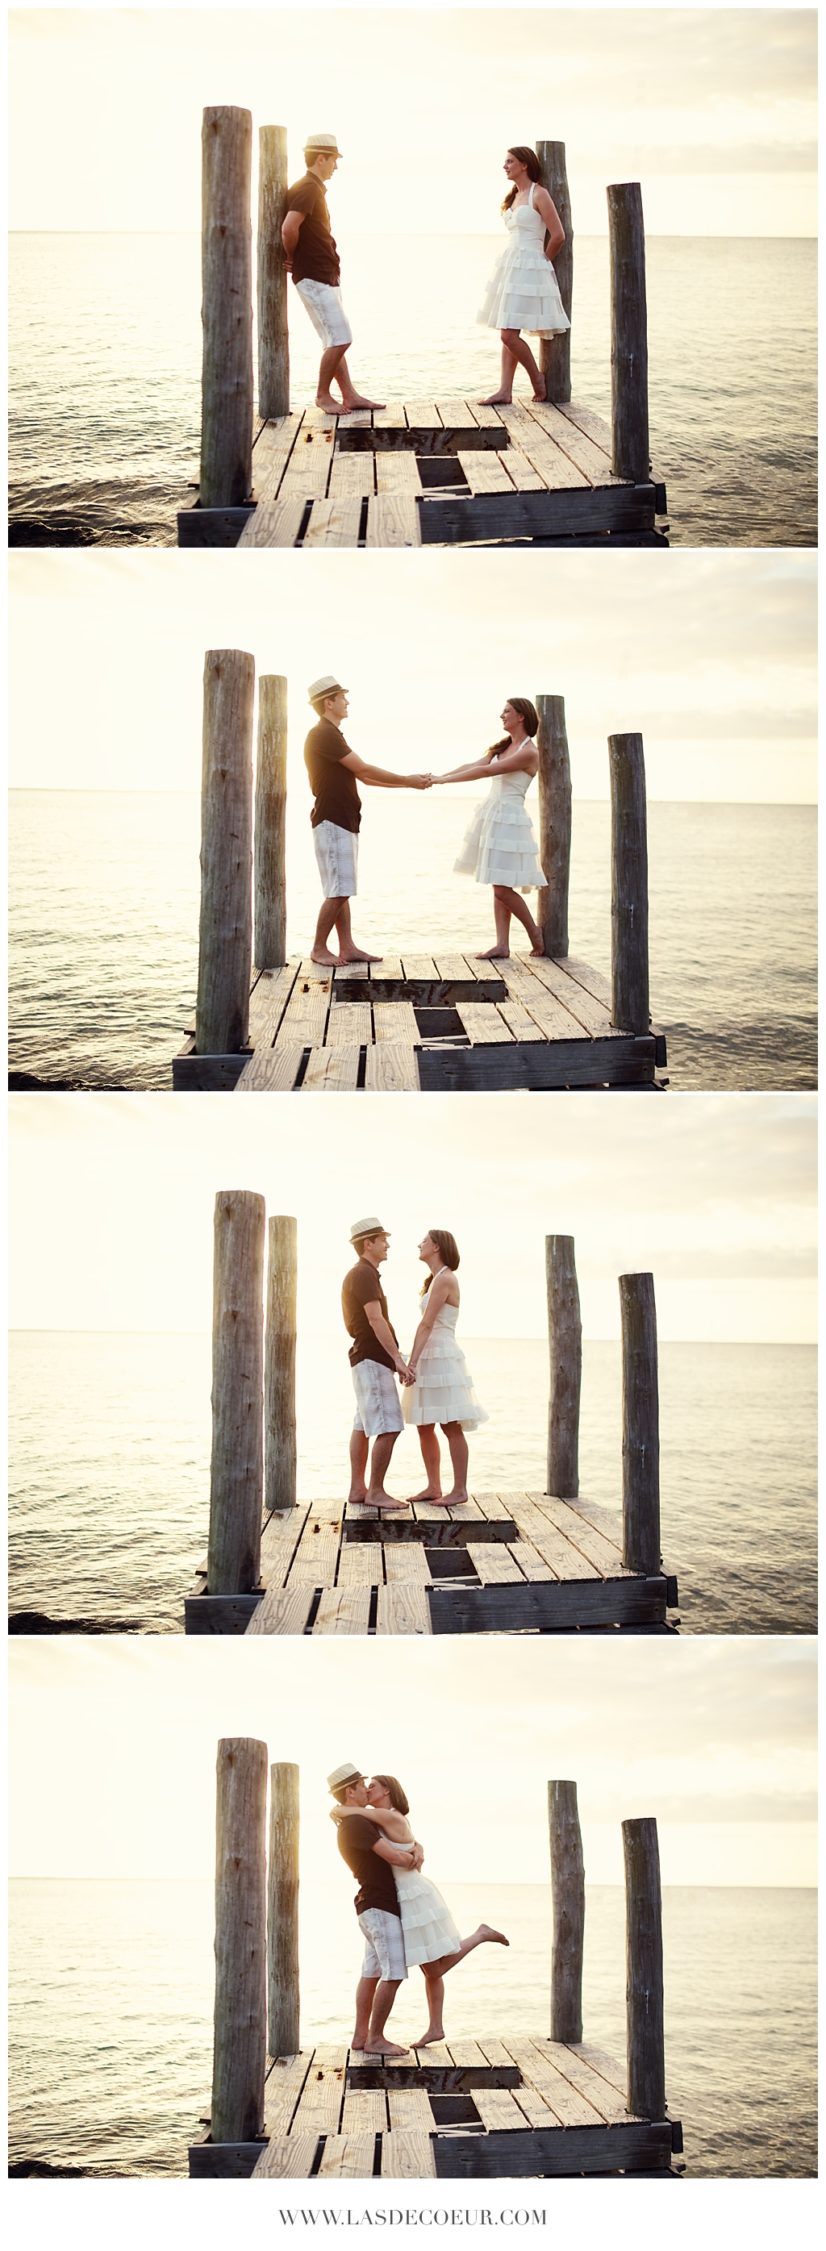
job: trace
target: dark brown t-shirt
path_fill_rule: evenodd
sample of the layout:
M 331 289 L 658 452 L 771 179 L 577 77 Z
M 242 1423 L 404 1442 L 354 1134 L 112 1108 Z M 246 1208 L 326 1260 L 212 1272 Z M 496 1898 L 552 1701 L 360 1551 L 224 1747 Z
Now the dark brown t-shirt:
M 392 1865 L 376 1854 L 374 1848 L 381 1832 L 355 1808 L 337 1826 L 338 1849 L 357 1880 L 359 1888 L 355 1896 L 355 1912 L 359 1914 L 370 1908 L 376 1908 L 401 1917 Z
M 335 241 L 332 235 L 324 186 L 317 176 L 308 172 L 299 182 L 288 188 L 285 209 L 302 213 L 303 218 L 292 262 L 292 277 L 294 282 L 311 279 L 337 287 L 340 280 L 340 264 Z
M 322 719 L 310 731 L 305 742 L 304 757 L 315 802 L 311 814 L 311 825 L 316 826 L 326 820 L 355 834 L 359 831 L 361 819 L 361 803 L 354 773 L 340 763 L 351 750 L 340 731 L 330 720 Z
M 349 1354 L 350 1365 L 355 1366 L 370 1359 L 393 1370 L 394 1361 L 375 1335 L 365 1310 L 367 1304 L 377 1303 L 385 1319 L 389 1321 L 387 1302 L 380 1283 L 378 1272 L 367 1259 L 360 1259 L 355 1267 L 346 1275 L 342 1288 L 342 1310 L 346 1329 L 353 1340 Z

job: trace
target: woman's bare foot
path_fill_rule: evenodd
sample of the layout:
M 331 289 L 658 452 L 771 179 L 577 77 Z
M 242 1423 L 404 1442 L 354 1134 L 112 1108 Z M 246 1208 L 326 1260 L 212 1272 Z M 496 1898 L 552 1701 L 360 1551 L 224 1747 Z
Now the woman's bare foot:
M 340 415 L 346 411 L 343 402 L 335 399 L 329 394 L 325 395 L 316 393 L 315 405 L 324 412 L 336 416 Z
M 545 958 L 545 952 L 544 941 L 540 938 L 539 944 L 531 948 L 531 958 Z
M 444 1499 L 441 1490 L 436 1493 L 429 1490 L 425 1490 L 410 1497 L 410 1502 L 412 1506 L 415 1502 L 428 1503 L 439 1503 Z
M 315 965 L 335 968 L 339 966 L 339 957 L 335 956 L 326 947 L 313 949 L 310 957 Z
M 533 387 L 533 398 L 536 403 L 547 403 L 547 399 L 546 382 L 544 376 L 540 376 L 538 380 L 541 388 Z
M 386 403 L 362 395 L 355 392 L 344 400 L 340 411 L 348 413 L 358 410 L 371 409 L 382 410 Z
M 404 2047 L 385 2040 L 368 2041 L 362 2052 L 368 2055 L 374 2055 L 394 2057 L 400 2057 L 410 2052 Z
M 350 951 L 340 951 L 339 965 L 349 965 L 359 963 L 380 963 L 383 957 L 354 947 Z
M 508 1938 L 500 1931 L 482 1922 L 475 1935 L 479 1942 L 487 1942 L 496 1943 L 508 1947 L 510 1942 Z
M 496 946 L 494 946 L 484 952 L 479 953 L 474 957 L 478 960 L 501 960 L 510 958 L 509 949 Z
M 365 1505 L 367 1498 L 366 1491 L 363 1490 L 359 1492 L 350 1492 L 347 1497 L 347 1505 Z
M 417 2049 L 428 2045 L 441 2043 L 445 2038 L 443 2025 L 437 2028 L 429 2026 L 425 2034 L 413 2042 L 413 2047 Z
M 512 404 L 512 394 L 506 393 L 500 391 L 488 397 L 477 402 L 485 405 L 492 406 L 506 404 Z
M 406 1499 L 395 1499 L 381 1491 L 377 1493 L 368 1491 L 365 1497 L 366 1505 L 376 1507 L 384 1511 L 402 1511 L 408 1508 L 410 1504 Z
M 469 1497 L 466 1490 L 460 1491 L 452 1491 L 446 1497 L 446 1501 L 448 1505 L 461 1505 L 467 1503 Z

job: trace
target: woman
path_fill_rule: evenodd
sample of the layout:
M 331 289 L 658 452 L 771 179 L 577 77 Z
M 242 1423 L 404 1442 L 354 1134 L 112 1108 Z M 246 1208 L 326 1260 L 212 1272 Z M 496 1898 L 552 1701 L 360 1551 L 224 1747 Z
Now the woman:
M 434 1884 L 420 1872 L 393 1869 L 401 1917 L 407 1967 L 426 1965 L 429 2019 L 425 2034 L 411 2044 L 417 2047 L 444 2040 L 442 2009 L 444 1975 L 483 1943 L 510 1944 L 503 1932 L 483 1923 L 467 1938 L 462 1940 L 445 1902 Z M 408 1821 L 409 1801 L 399 1781 L 391 1775 L 375 1775 L 368 1786 L 370 1803 L 358 1812 L 375 1823 L 378 1830 L 393 1844 L 410 1844 L 415 1841 Z M 345 1817 L 347 1809 L 336 1804 L 330 1816 L 336 1822 Z
M 427 1481 L 426 1489 L 414 1499 L 452 1505 L 467 1501 L 468 1446 L 465 1433 L 489 1418 L 476 1398 L 464 1355 L 455 1337 L 461 1293 L 456 1278 L 460 1254 L 454 1237 L 447 1230 L 430 1230 L 419 1245 L 419 1256 L 430 1271 L 422 1289 L 423 1311 L 408 1359 L 411 1381 L 401 1394 L 404 1422 L 417 1426 Z M 438 1422 L 448 1442 L 453 1472 L 453 1490 L 446 1496 L 442 1493 L 440 1448 L 435 1426 Z
M 481 404 L 511 404 L 517 363 L 522 365 L 530 378 L 534 399 L 542 403 L 546 396 L 545 379 L 520 331 L 525 329 L 544 338 L 563 333 L 571 327 L 559 293 L 553 262 L 566 237 L 555 205 L 541 182 L 541 168 L 534 150 L 524 145 L 509 149 L 503 166 L 511 186 L 502 206 L 509 239 L 491 277 L 477 320 L 479 324 L 500 330 L 502 348 L 500 388 Z
M 480 804 L 467 831 L 455 869 L 493 887 L 496 944 L 476 958 L 494 960 L 509 958 L 510 919 L 515 915 L 528 932 L 534 957 L 544 953 L 542 934 L 520 893 L 530 888 L 545 886 L 547 879 L 539 862 L 535 837 L 524 800 L 540 763 L 534 740 L 539 725 L 537 712 L 530 699 L 515 697 L 507 700 L 500 717 L 505 736 L 488 750 L 481 760 L 434 777 L 434 782 L 444 784 L 492 776 L 490 793 Z

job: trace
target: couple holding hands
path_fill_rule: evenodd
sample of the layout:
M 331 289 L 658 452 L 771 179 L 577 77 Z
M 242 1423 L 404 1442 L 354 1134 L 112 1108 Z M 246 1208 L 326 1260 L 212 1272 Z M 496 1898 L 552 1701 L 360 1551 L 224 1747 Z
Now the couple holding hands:
M 349 1356 L 356 1399 L 356 1412 L 350 1443 L 350 1502 L 367 1504 L 384 1512 L 407 1509 L 412 1501 L 395 1499 L 386 1492 L 385 1481 L 396 1440 L 405 1424 L 417 1427 L 425 1471 L 425 1487 L 411 1499 L 448 1506 L 467 1501 L 468 1447 L 466 1433 L 488 1419 L 475 1394 L 470 1373 L 456 1335 L 460 1298 L 458 1280 L 459 1250 L 448 1230 L 429 1229 L 419 1246 L 419 1257 L 429 1271 L 421 1293 L 422 1312 L 409 1355 L 401 1354 L 380 1280 L 380 1268 L 388 1256 L 389 1234 L 377 1218 L 368 1216 L 353 1225 L 349 1236 L 358 1259 L 342 1284 L 342 1313 L 351 1344 Z M 442 1493 L 439 1427 L 447 1440 L 453 1473 L 453 1490 Z M 400 1399 L 397 1378 L 404 1388 Z
M 542 933 L 522 894 L 547 885 L 525 800 L 540 763 L 535 741 L 540 720 L 531 699 L 513 696 L 505 702 L 500 717 L 504 735 L 479 758 L 440 775 L 425 773 L 401 775 L 363 761 L 350 747 L 341 730 L 349 709 L 348 692 L 332 674 L 313 681 L 307 693 L 317 721 L 306 738 L 304 756 L 313 797 L 311 825 L 324 898 L 311 950 L 314 963 L 330 968 L 382 959 L 357 946 L 351 927 L 350 900 L 356 893 L 361 802 L 357 784 L 389 789 L 420 789 L 490 777 L 491 788 L 474 813 L 454 869 L 492 887 L 496 941 L 478 959 L 508 959 L 511 920 L 515 916 L 526 928 L 534 957 L 544 953 Z M 336 931 L 339 953 L 331 952 L 329 941 Z

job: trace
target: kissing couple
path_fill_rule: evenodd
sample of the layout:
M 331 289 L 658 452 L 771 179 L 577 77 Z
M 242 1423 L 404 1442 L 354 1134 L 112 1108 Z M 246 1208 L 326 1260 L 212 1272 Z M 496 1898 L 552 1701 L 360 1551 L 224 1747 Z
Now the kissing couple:
M 535 741 L 540 721 L 535 705 L 527 697 L 508 697 L 499 716 L 504 734 L 478 758 L 439 775 L 423 773 L 400 774 L 366 762 L 349 746 L 342 729 L 349 710 L 348 692 L 332 673 L 312 681 L 307 694 L 317 722 L 306 738 L 304 756 L 313 798 L 310 820 L 323 897 L 310 958 L 318 965 L 330 968 L 382 960 L 358 946 L 352 934 L 350 901 L 357 893 L 359 834 L 362 808 L 357 784 L 387 789 L 418 789 L 490 778 L 490 791 L 477 807 L 453 870 L 492 888 L 495 941 L 478 959 L 508 959 L 512 917 L 525 926 L 535 958 L 544 955 L 543 936 L 522 894 L 547 885 L 525 800 L 540 763 Z M 332 953 L 329 942 L 336 931 L 339 953 Z
M 370 1215 L 353 1224 L 349 1235 L 357 1260 L 342 1284 L 342 1313 L 351 1344 L 349 1354 L 356 1400 L 356 1413 L 350 1441 L 350 1502 L 367 1504 L 386 1512 L 404 1510 L 414 1501 L 451 1505 L 467 1501 L 468 1433 L 489 1418 L 475 1396 L 471 1375 L 456 1335 L 460 1298 L 457 1270 L 461 1259 L 454 1236 L 447 1230 L 429 1229 L 418 1246 L 418 1255 L 428 1270 L 421 1294 L 421 1315 L 408 1356 L 401 1353 L 380 1279 L 380 1269 L 389 1254 L 390 1235 L 378 1218 Z M 417 1428 L 425 1472 L 425 1487 L 409 1499 L 396 1500 L 386 1492 L 385 1481 L 396 1440 L 405 1423 Z M 453 1472 L 453 1487 L 446 1495 L 442 1489 L 438 1425 L 446 1438 Z M 404 1388 L 400 1399 L 397 1378 Z
M 444 1976 L 479 1946 L 488 1943 L 508 1946 L 506 1935 L 484 1922 L 463 1940 L 437 1887 L 420 1873 L 424 1854 L 409 1825 L 409 1801 L 399 1781 L 391 1775 L 374 1775 L 370 1782 L 347 1761 L 328 1776 L 339 1851 L 356 1879 L 355 1911 L 366 1945 L 358 1987 L 352 2048 L 370 2055 L 398 2057 L 406 2050 L 385 2038 L 385 2028 L 400 1986 L 413 1966 L 421 1969 L 425 1978 L 428 2004 L 428 2027 L 412 2045 L 419 2047 L 444 2040 Z

